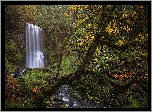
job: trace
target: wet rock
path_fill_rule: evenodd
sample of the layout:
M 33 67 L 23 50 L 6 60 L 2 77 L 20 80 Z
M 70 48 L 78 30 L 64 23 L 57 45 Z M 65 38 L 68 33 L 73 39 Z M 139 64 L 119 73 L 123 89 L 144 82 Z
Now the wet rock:
M 15 70 L 16 71 L 12 74 L 11 75 L 15 78 L 19 76 L 21 76 L 25 74 L 25 72 L 30 68 L 27 67 L 23 67 L 25 68 L 19 69 L 19 68 Z

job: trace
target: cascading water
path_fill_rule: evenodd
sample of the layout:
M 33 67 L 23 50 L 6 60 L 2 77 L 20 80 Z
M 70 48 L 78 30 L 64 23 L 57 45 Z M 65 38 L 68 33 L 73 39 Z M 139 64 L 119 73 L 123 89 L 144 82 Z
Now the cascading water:
M 43 41 L 44 31 L 42 30 L 43 29 L 37 26 L 35 26 L 32 24 L 26 23 L 26 67 L 33 68 L 44 68 L 44 60 L 43 45 Z

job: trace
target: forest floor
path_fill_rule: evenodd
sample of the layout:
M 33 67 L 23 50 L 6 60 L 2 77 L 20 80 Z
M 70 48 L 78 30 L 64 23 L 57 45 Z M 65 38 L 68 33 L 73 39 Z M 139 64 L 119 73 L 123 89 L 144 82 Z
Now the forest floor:
M 104 107 L 111 108 L 147 108 L 148 106 L 148 95 L 139 85 L 135 83 L 123 92 L 121 93 L 117 92 L 111 84 L 106 82 L 104 79 L 100 79 L 100 77 L 94 74 L 95 75 L 89 74 L 83 74 L 82 78 L 78 80 L 72 80 L 72 76 L 71 74 L 59 75 L 54 72 L 54 73 L 47 69 L 30 69 L 22 76 L 21 76 L 14 78 L 10 75 L 6 75 L 5 94 L 5 108 L 55 108 L 53 107 L 60 108 L 67 108 L 66 104 L 64 103 L 60 103 L 60 99 L 57 97 L 53 96 L 53 95 L 61 86 L 65 84 L 69 84 L 73 89 L 71 95 L 77 98 L 85 101 L 86 100 L 90 102 L 94 102 L 96 104 L 103 105 Z

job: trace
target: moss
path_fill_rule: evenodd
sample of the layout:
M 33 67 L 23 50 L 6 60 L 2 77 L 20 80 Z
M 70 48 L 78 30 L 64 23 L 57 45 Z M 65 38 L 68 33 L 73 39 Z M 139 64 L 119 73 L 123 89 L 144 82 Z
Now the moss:
M 140 106 L 138 101 L 131 95 L 129 98 L 130 103 L 129 107 L 132 108 L 139 108 Z
M 29 102 L 25 103 L 26 104 L 16 103 L 10 102 L 6 100 L 5 103 L 5 108 L 34 108 L 33 104 Z
M 61 76 L 63 75 L 72 73 L 76 71 L 80 63 L 80 60 L 79 62 L 77 54 L 71 54 L 67 56 L 63 56 L 62 58 L 61 67 L 59 73 Z
M 7 71 L 11 73 L 15 71 L 15 69 L 19 68 L 23 62 L 23 59 L 25 55 L 25 49 L 18 48 L 17 43 L 12 39 L 14 38 L 9 35 L 11 34 L 6 34 L 5 49 L 5 67 Z
M 64 105 L 60 105 L 60 108 L 68 108 L 65 104 Z

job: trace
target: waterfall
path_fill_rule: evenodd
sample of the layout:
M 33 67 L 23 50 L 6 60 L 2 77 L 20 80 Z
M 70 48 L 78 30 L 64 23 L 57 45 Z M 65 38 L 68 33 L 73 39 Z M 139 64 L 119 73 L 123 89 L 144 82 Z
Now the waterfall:
M 43 45 L 43 41 L 44 31 L 42 30 L 43 29 L 37 26 L 32 24 L 26 23 L 26 67 L 33 68 L 44 68 L 44 60 Z

